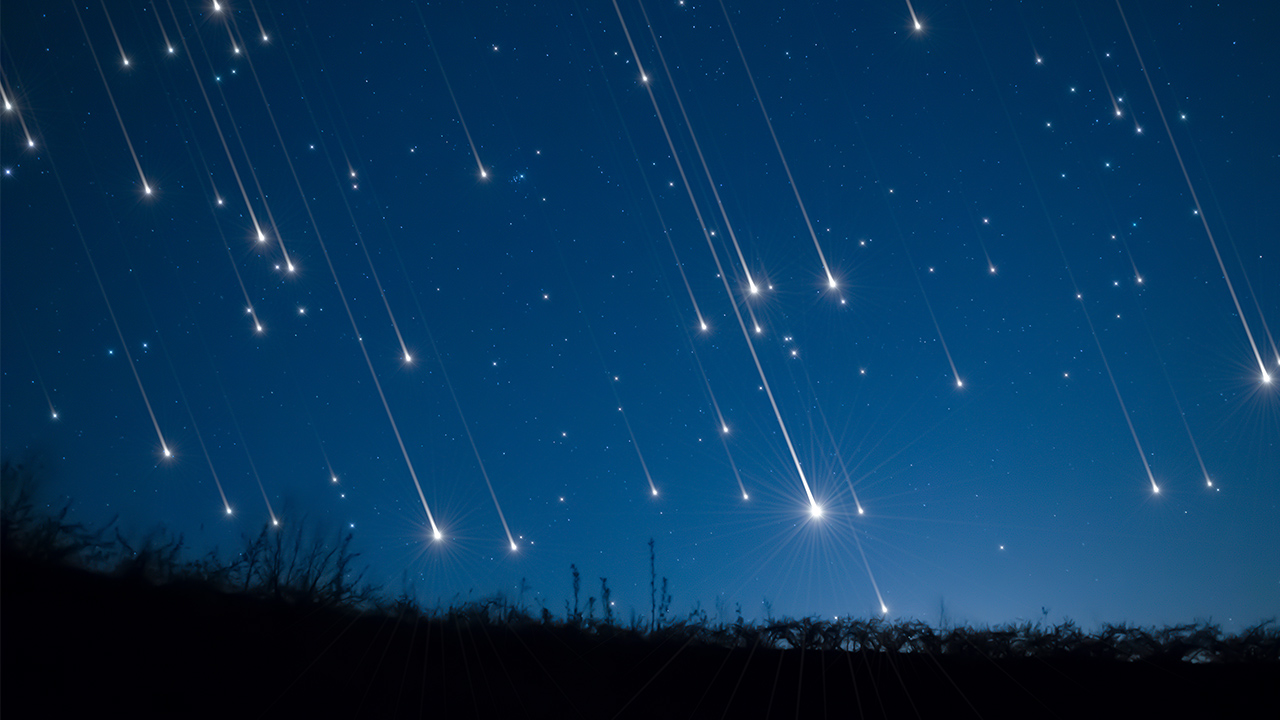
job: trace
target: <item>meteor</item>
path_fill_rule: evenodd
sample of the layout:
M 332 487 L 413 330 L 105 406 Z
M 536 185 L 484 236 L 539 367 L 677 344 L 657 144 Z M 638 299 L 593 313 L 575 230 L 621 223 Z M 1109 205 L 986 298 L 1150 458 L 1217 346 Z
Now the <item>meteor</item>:
M 795 465 L 804 490 L 811 504 L 816 502 L 812 493 L 767 379 L 729 283 L 724 269 L 711 239 L 711 232 L 707 227 L 670 134 L 650 86 L 645 85 L 668 144 L 671 155 L 677 166 L 690 201 L 716 265 L 717 271 L 728 296 L 736 318 L 746 341 L 761 381 L 761 385 L 765 390 Z M 612 1 L 638 67 L 642 67 L 635 46 L 616 0 Z
M 106 5 L 105 0 L 101 0 L 103 11 L 116 44 L 122 61 L 123 66 L 128 67 L 130 62 L 123 48 Z
M 77 5 L 73 1 L 73 7 L 100 76 L 105 88 L 132 157 L 141 182 L 147 195 L 151 195 L 151 189 L 142 170 L 138 157 L 124 124 L 113 95 L 95 51 Z M 28 136 L 29 147 L 35 145 Z M 105 0 L 103 0 L 103 9 L 106 14 Z M 113 36 L 115 33 L 114 26 L 112 25 Z M 108 13 L 107 17 L 110 25 L 110 17 Z M 119 41 L 117 36 L 117 45 Z
M 168 54 L 175 54 L 175 49 L 160 18 L 158 11 L 153 0 L 150 4 L 163 38 Z
M 244 185 L 220 124 L 206 90 L 200 73 L 196 66 L 194 57 L 188 52 L 189 61 L 208 111 L 235 178 L 259 242 L 265 241 L 265 237 Z M 180 41 L 185 47 L 186 41 L 181 29 L 181 25 L 178 20 L 171 4 L 168 6 L 178 32 Z M 220 197 L 218 204 L 222 205 Z M 215 3 L 215 9 L 219 9 Z
M 53 160 L 52 153 L 46 153 L 52 171 L 61 191 L 74 227 L 79 238 L 100 291 L 130 369 L 134 377 L 158 438 L 165 457 L 172 456 L 159 425 L 135 364 L 132 359 L 128 344 L 125 340 L 88 245 L 61 177 Z
M 910 0 L 906 0 L 907 7 L 911 16 L 914 30 L 918 31 L 922 30 L 922 25 L 918 19 Z
M 8 84 L 7 76 L 0 67 L 0 96 L 3 96 L 4 108 L 5 112 L 14 112 L 18 119 L 26 139 L 26 147 L 29 149 L 34 149 L 35 143 L 25 121 L 22 113 L 15 108 L 13 97 L 12 86 L 9 84 L 9 90 L 5 91 L 4 86 Z
M 650 23 L 643 3 L 638 3 L 650 31 L 651 38 L 657 51 L 667 79 L 678 106 L 711 189 L 714 198 L 732 242 L 748 284 L 750 295 L 759 295 L 760 290 L 753 278 L 725 209 L 718 190 L 696 135 L 690 122 L 682 100 L 656 37 L 656 33 Z M 632 49 L 638 68 L 641 65 L 633 44 Z M 652 98 L 652 89 L 646 84 Z M 614 1 L 615 9 L 618 4 Z M 619 9 L 618 14 L 622 17 Z
M 414 1 L 414 6 L 420 18 L 425 33 L 434 55 L 450 96 L 471 149 L 481 178 L 487 180 L 488 174 L 480 159 L 477 148 L 475 144 L 459 105 L 431 34 L 419 5 Z
M 1222 259 L 1219 249 L 1181 155 L 1145 64 L 1143 60 L 1120 2 L 1116 0 L 1116 4 L 1154 101 L 1185 181 L 1196 207 L 1196 213 L 1201 221 L 1236 309 L 1236 313 L 1241 322 L 1252 349 L 1261 372 L 1262 383 L 1267 384 L 1271 383 L 1271 377 L 1262 358 L 1250 328 Z

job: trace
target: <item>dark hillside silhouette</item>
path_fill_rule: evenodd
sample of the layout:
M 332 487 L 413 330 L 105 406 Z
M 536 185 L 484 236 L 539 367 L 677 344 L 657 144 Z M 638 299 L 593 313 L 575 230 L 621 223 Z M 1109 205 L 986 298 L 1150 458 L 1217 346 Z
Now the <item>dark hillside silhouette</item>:
M 360 582 L 349 538 L 315 539 L 305 529 L 247 537 L 239 555 L 227 562 L 212 554 L 185 561 L 181 540 L 157 534 L 142 544 L 65 522 L 66 515 L 39 516 L 28 500 L 10 494 L 4 506 L 0 648 L 4 717 L 101 716 L 105 713 L 133 717 L 497 717 L 518 718 L 927 717 L 1280 717 L 1280 633 L 1268 623 L 1231 637 L 1207 623 L 1153 630 L 1118 625 L 1089 634 L 1072 625 L 939 630 L 915 621 L 799 619 L 712 625 L 702 616 L 671 618 L 666 611 L 623 628 L 600 614 L 533 617 L 502 596 L 428 612 L 406 595 L 390 601 Z M 18 479 L 13 468 L 5 467 L 5 483 Z

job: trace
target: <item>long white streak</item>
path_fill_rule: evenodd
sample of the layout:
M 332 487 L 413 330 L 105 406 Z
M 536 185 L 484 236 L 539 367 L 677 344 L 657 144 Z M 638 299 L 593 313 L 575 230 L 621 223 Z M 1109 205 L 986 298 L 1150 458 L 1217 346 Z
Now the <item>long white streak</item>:
M 403 361 L 407 363 L 412 362 L 412 357 L 408 350 L 369 252 L 362 233 L 355 219 L 350 203 L 347 199 L 343 184 L 330 157 L 322 135 L 304 94 L 303 98 L 321 140 L 321 144 L 353 228 L 357 235 L 358 243 L 365 256 L 377 288 L 401 348 Z M 304 205 L 309 202 L 302 187 L 281 133 L 251 57 L 246 53 L 245 57 L 258 88 L 287 164 L 293 176 Z M 236 25 L 235 32 L 243 45 L 243 36 Z
M 720 213 L 747 280 L 750 294 L 755 296 L 760 291 L 753 278 L 725 209 L 714 180 L 675 84 L 664 56 L 642 2 L 637 1 L 664 69 L 665 74 L 703 169 Z M 645 84 L 647 89 L 650 84 L 646 79 Z M 639 68 L 638 56 L 636 61 Z
M 982 44 L 977 45 L 994 86 L 1022 159 L 1051 235 L 1059 252 L 1067 274 L 1086 319 L 1123 414 L 1148 477 L 1153 492 L 1158 493 L 1160 489 L 1156 484 L 1144 451 L 1139 440 L 1101 344 L 1071 267 L 1038 183 L 1017 132 L 1017 128 L 1009 114 Z M 975 38 L 978 37 L 976 28 L 966 6 L 965 11 Z
M 235 178 L 255 231 L 255 239 L 260 242 L 265 240 L 265 236 L 262 230 L 246 191 L 233 156 L 226 141 L 224 134 L 201 78 L 200 72 L 196 66 L 193 54 L 189 51 L 184 53 L 189 59 L 190 64 L 208 111 Z M 181 44 L 186 48 L 186 40 L 171 3 L 166 2 L 175 23 Z
M 748 64 L 723 0 L 719 0 L 721 8 L 750 82 L 773 141 L 806 224 L 809 233 L 817 251 L 828 281 L 828 286 L 833 289 L 837 288 L 837 283 L 831 271 L 824 253 L 821 247 L 787 161 L 784 154 L 761 95 Z
M 722 265 L 720 261 L 691 187 L 649 83 L 645 82 L 645 86 L 661 125 L 670 150 L 679 170 L 683 183 L 711 252 L 740 328 L 745 338 L 753 360 L 798 473 L 802 485 L 811 507 L 817 507 L 817 503 L 809 485 L 771 389 L 744 321 Z M 612 0 L 614 6 L 638 67 L 643 70 L 624 19 L 616 0 Z
M 295 169 L 286 151 L 286 160 L 303 200 L 304 207 L 311 225 L 316 234 L 317 243 L 322 251 L 358 343 L 374 384 L 402 453 L 416 490 L 433 531 L 433 537 L 438 540 L 442 537 L 426 499 L 419 480 L 367 350 L 363 338 L 344 292 L 310 205 L 301 186 Z M 284 143 L 268 106 L 268 112 L 283 150 Z
M 467 139 L 478 167 L 481 178 L 487 178 L 488 174 L 480 158 L 475 144 L 459 105 L 433 39 L 421 10 L 416 0 L 413 4 L 419 16 L 441 73 Z
M 159 427 L 157 419 L 129 350 L 128 344 L 125 340 L 88 245 L 75 214 L 73 207 L 50 151 L 46 149 L 46 155 L 49 159 L 50 167 L 58 183 L 74 227 L 82 245 L 98 286 L 124 353 L 160 442 L 163 456 L 168 459 L 172 454 Z
M 1271 377 L 1262 358 L 1225 266 L 1204 212 L 1164 112 L 1121 5 L 1120 0 L 1115 0 L 1146 81 L 1177 159 L 1181 171 L 1195 205 L 1197 212 L 1210 243 L 1236 309 L 1260 369 L 1264 382 L 1270 382 Z
M 144 194 L 151 195 L 151 189 L 142 170 L 138 157 L 124 124 L 110 88 L 95 51 L 91 40 L 77 6 L 73 1 L 73 7 L 99 74 L 127 144 L 144 190 Z M 104 13 L 106 8 L 104 3 Z

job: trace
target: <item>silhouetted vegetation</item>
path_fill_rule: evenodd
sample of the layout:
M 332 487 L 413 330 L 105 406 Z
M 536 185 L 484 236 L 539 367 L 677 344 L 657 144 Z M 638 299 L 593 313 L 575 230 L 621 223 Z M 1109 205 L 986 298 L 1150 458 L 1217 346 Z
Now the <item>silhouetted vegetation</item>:
M 914 712 L 1001 716 L 1207 714 L 1231 716 L 1265 707 L 1280 711 L 1273 688 L 1280 677 L 1280 629 L 1269 620 L 1232 635 L 1208 620 L 1159 629 L 1111 623 L 1089 633 L 1073 622 L 936 628 L 917 620 L 774 618 L 712 622 L 700 607 L 673 616 L 667 579 L 658 582 L 654 544 L 650 541 L 650 614 L 619 623 L 607 578 L 600 577 L 600 593 L 580 605 L 581 575 L 572 565 L 564 617 L 524 607 L 525 581 L 515 602 L 500 594 L 437 608 L 423 608 L 409 584 L 392 600 L 364 581 L 350 534 L 323 534 L 300 521 L 245 537 L 235 555 L 225 560 L 215 550 L 191 557 L 182 537 L 159 529 L 139 540 L 126 539 L 112 524 L 96 529 L 68 520 L 70 506 L 39 506 L 28 470 L 5 463 L 0 480 L 0 545 L 2 549 L 4 710 L 19 716 L 47 706 L 46 714 L 132 703 L 135 714 L 211 714 L 244 709 L 232 700 L 261 703 L 258 712 L 485 717 L 516 712 L 538 716 L 722 717 L 827 714 L 891 716 Z M 145 699 L 128 689 L 140 683 L 165 690 Z

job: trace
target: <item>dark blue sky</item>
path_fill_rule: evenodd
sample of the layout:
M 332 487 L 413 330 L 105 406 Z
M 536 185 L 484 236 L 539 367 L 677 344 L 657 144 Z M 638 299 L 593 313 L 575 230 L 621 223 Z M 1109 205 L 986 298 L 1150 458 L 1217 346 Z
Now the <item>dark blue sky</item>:
M 525 577 L 537 601 L 561 613 L 575 562 L 591 595 L 608 576 L 620 612 L 649 613 L 648 538 L 680 613 L 694 606 L 793 615 L 889 614 L 980 623 L 1033 619 L 1170 623 L 1208 617 L 1236 628 L 1280 609 L 1280 386 L 1263 384 L 1258 359 L 1280 374 L 1268 322 L 1280 322 L 1280 150 L 1275 9 L 1257 3 L 1181 4 L 1129 1 L 1123 7 L 1169 127 L 1167 131 L 1115 2 L 918 2 L 919 33 L 904 2 L 727 6 L 836 289 L 832 289 L 718 2 L 660 2 L 638 3 L 618 3 L 709 234 L 709 246 L 612 3 L 420 4 L 408 2 L 236 2 L 217 13 L 208 3 L 118 2 L 93 2 L 77 5 L 102 74 L 71 4 L 5 3 L 0 34 L 5 93 L 16 107 L 1 117 L 3 457 L 37 462 L 49 493 L 74 498 L 76 517 L 141 533 L 161 522 L 197 547 L 230 547 L 271 520 L 351 529 L 374 577 L 395 592 L 406 575 L 426 599 L 515 591 Z M 1176 142 L 1258 351 L 1256 357 L 1175 154 Z M 369 370 L 372 366 L 443 541 L 437 541 Z M 696 133 L 728 225 L 688 132 Z M 753 333 L 758 370 L 732 306 Z M 761 294 L 752 296 L 734 239 Z M 825 512 L 813 520 L 805 483 Z

